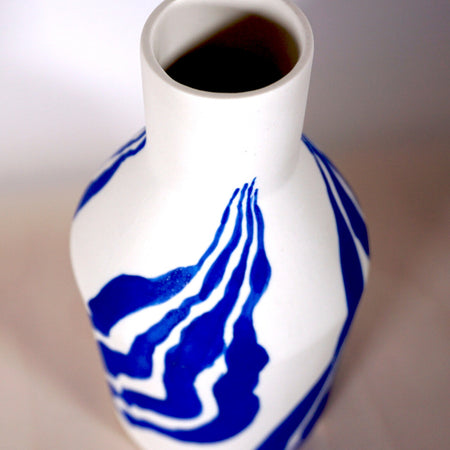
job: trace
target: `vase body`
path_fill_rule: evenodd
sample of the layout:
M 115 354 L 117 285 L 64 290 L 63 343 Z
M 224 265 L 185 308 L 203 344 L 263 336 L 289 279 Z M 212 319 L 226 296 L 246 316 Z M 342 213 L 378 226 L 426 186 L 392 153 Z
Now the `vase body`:
M 367 232 L 357 200 L 336 168 L 302 133 L 312 56 L 312 35 L 306 18 L 293 4 L 283 1 L 229 0 L 215 1 L 171 0 L 156 9 L 144 28 L 141 47 L 146 127 L 110 158 L 85 191 L 75 214 L 71 235 L 71 254 L 74 273 L 89 314 L 104 363 L 106 377 L 120 421 L 140 447 L 150 449 L 269 449 L 296 448 L 307 436 L 325 405 L 337 362 L 365 284 L 369 254 Z M 245 52 L 263 46 L 281 72 L 271 81 L 229 90 L 222 84 L 213 91 L 174 79 L 164 70 L 180 56 L 211 41 L 214 47 L 244 45 Z

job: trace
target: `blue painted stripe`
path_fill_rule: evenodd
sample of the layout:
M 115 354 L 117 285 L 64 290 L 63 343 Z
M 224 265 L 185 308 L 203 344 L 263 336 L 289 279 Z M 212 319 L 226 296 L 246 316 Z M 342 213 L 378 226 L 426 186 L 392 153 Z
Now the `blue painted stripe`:
M 222 215 L 221 222 L 210 245 L 201 257 L 196 265 L 177 268 L 161 276 L 151 279 L 140 276 L 130 275 L 121 275 L 108 282 L 101 290 L 98 295 L 89 301 L 88 306 L 94 327 L 104 335 L 108 335 L 113 326 L 124 317 L 145 307 L 165 302 L 183 290 L 201 268 L 209 255 L 214 251 L 218 244 L 229 217 L 230 208 L 231 204 L 238 193 L 236 189 Z
M 146 141 L 145 134 L 145 130 L 140 133 L 138 137 L 130 141 L 124 146 L 116 152 L 113 156 L 118 156 L 116 160 L 98 176 L 89 184 L 83 195 L 75 212 L 75 217 L 83 207 L 97 194 L 101 191 L 110 180 L 125 160 L 137 154 L 144 148 Z M 135 148 L 127 148 L 136 142 L 140 142 Z
M 226 283 L 223 297 L 208 311 L 191 321 L 182 331 L 179 343 L 167 351 L 165 359 L 164 385 L 167 393 L 165 400 L 151 397 L 142 392 L 127 390 L 118 392 L 112 388 L 112 393 L 129 405 L 135 405 L 145 410 L 150 410 L 173 418 L 184 419 L 197 417 L 203 410 L 194 384 L 198 375 L 213 364 L 221 355 L 225 356 L 227 371 L 217 381 L 212 390 L 219 408 L 219 414 L 210 422 L 196 428 L 187 430 L 165 429 L 147 421 L 138 419 L 123 410 L 123 415 L 130 423 L 155 430 L 180 440 L 195 442 L 213 442 L 226 439 L 241 431 L 252 422 L 259 408 L 259 400 L 253 392 L 257 385 L 260 373 L 269 360 L 267 353 L 258 343 L 252 320 L 253 311 L 269 284 L 271 270 L 264 246 L 264 223 L 253 182 L 249 188 L 246 184 L 241 190 L 237 205 L 236 220 L 231 237 L 206 274 L 198 294 L 185 300 L 179 309 L 170 311 L 158 326 L 164 341 L 167 337 L 166 331 L 173 328 L 178 323 L 186 317 L 192 304 L 204 301 L 219 284 L 223 278 L 232 254 L 237 251 L 239 243 L 243 237 L 243 226 L 245 222 L 246 235 L 238 261 Z M 246 274 L 249 279 L 250 292 L 234 325 L 231 343 L 227 346 L 224 339 L 225 325 L 239 298 Z M 140 355 L 134 355 L 134 361 L 143 361 L 147 365 L 153 351 L 147 346 Z M 256 251 L 250 265 L 249 257 L 252 244 L 256 236 Z M 145 334 L 136 339 L 146 340 L 146 345 L 156 337 Z M 230 201 L 229 206 L 236 196 L 236 191 Z M 157 334 L 153 326 L 149 331 Z M 123 367 L 116 373 L 123 373 Z M 130 359 L 129 366 L 134 362 Z
M 251 242 L 249 234 L 238 264 L 233 271 L 231 277 L 226 286 L 223 298 L 209 311 L 192 321 L 181 333 L 180 343 L 173 347 L 166 353 L 164 383 L 166 387 L 167 396 L 164 400 L 156 399 L 140 393 L 125 390 L 121 395 L 124 401 L 130 405 L 135 405 L 177 418 L 191 418 L 196 416 L 202 411 L 194 384 L 196 378 L 205 368 L 210 367 L 225 350 L 224 333 L 225 323 L 237 300 L 245 272 L 246 260 Z M 237 245 L 242 234 L 242 223 L 243 219 L 241 203 L 240 202 L 236 231 L 232 242 L 233 246 Z M 220 265 L 215 267 L 214 272 L 218 272 L 216 279 L 223 276 L 224 268 Z M 251 222 L 247 228 L 251 228 Z M 242 189 L 243 195 L 246 190 Z
M 116 151 L 111 157 L 112 158 L 122 153 L 135 143 L 139 141 L 141 139 L 146 136 L 146 131 L 144 127 L 141 131 L 139 131 L 135 137 L 131 139 L 125 144 Z
M 298 438 L 300 443 L 306 439 L 324 407 L 328 396 L 330 381 L 334 374 L 334 369 L 355 313 L 364 288 L 364 281 L 360 259 L 353 237 L 336 200 L 327 177 L 319 162 L 323 163 L 337 190 L 348 216 L 352 215 L 354 206 L 350 209 L 347 200 L 353 202 L 345 192 L 346 200 L 341 195 L 344 190 L 334 173 L 334 166 L 322 157 L 319 152 L 307 138 L 302 138 L 315 159 L 319 170 L 322 176 L 331 207 L 335 216 L 339 246 L 340 262 L 347 303 L 347 317 L 339 336 L 332 360 L 313 387 L 294 409 L 281 423 L 262 443 L 258 448 L 260 450 L 285 449 L 291 437 L 299 429 L 301 434 Z M 364 222 L 360 222 L 353 217 L 352 227 L 360 228 L 358 238 L 363 240 L 367 233 Z
M 331 204 L 335 217 L 339 240 L 340 260 L 343 279 L 347 302 L 348 315 L 339 339 L 336 352 L 337 354 L 340 350 L 353 318 L 364 288 L 364 280 L 360 258 L 352 235 L 337 203 L 332 192 L 330 185 L 319 163 L 317 164 L 323 177 Z
M 168 312 L 163 319 L 135 339 L 129 353 L 125 354 L 110 349 L 102 343 L 99 344 L 103 355 L 106 368 L 113 376 L 123 373 L 133 377 L 146 378 L 150 376 L 152 371 L 151 357 L 156 346 L 165 340 L 176 326 L 188 317 L 192 307 L 197 304 L 206 300 L 221 282 L 233 251 L 238 245 L 242 227 L 242 204 L 246 186 L 241 193 L 237 206 L 237 218 L 231 238 L 207 272 L 200 290 L 196 295 L 186 298 L 179 307 Z M 103 324 L 107 319 L 108 331 L 118 321 L 130 313 L 146 306 L 150 306 L 147 285 L 151 286 L 156 280 L 126 275 L 114 280 L 107 285 L 96 298 L 98 302 L 95 306 L 92 316 L 95 324 L 95 318 L 100 317 L 97 321 Z M 221 223 L 215 234 L 213 241 L 196 265 L 191 267 L 196 274 L 209 256 L 217 246 L 229 217 L 230 206 L 240 190 L 236 190 L 230 200 L 223 214 Z M 187 283 L 176 291 L 167 286 L 168 292 L 164 291 L 164 284 L 160 285 L 161 296 L 167 301 L 183 289 Z M 128 290 L 133 284 L 135 278 L 139 278 L 142 288 L 138 290 Z M 117 314 L 109 321 L 108 315 L 117 310 Z M 121 289 L 115 288 L 118 283 Z M 161 303 L 156 297 L 154 301 Z M 99 326 L 95 327 L 101 331 Z M 140 363 L 136 364 L 137 359 Z M 147 355 L 144 359 L 143 355 Z
M 369 256 L 370 253 L 367 229 L 365 225 L 364 220 L 354 202 L 349 195 L 346 189 L 344 188 L 336 175 L 337 172 L 341 178 L 344 179 L 338 170 L 328 158 L 314 146 L 310 140 L 305 136 L 303 136 L 303 141 L 314 155 L 321 160 L 326 167 L 332 181 L 348 217 L 354 232 L 364 249 L 365 253 Z
M 288 442 L 299 426 L 310 411 L 322 389 L 332 369 L 332 365 L 330 364 L 320 377 L 318 381 L 297 406 L 289 415 L 264 441 L 258 448 L 258 450 L 285 449 Z M 299 443 L 307 437 L 304 433 L 303 435 L 299 437 Z

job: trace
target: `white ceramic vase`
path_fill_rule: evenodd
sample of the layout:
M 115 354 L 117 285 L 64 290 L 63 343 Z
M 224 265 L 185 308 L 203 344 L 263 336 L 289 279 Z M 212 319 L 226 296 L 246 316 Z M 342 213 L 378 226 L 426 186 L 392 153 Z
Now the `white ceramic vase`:
M 307 436 L 325 404 L 341 349 L 362 293 L 367 274 L 369 249 L 366 229 L 358 203 L 337 169 L 302 133 L 313 51 L 313 39 L 308 21 L 298 8 L 286 0 L 166 0 L 153 12 L 143 30 L 141 48 L 146 127 L 108 160 L 84 193 L 74 218 L 71 236 L 71 252 L 74 272 L 98 341 L 114 403 L 121 422 L 140 447 L 150 449 L 271 449 L 294 448 Z M 186 53 L 193 58 L 177 71 L 165 70 Z M 216 64 L 208 63 L 212 48 L 220 55 Z

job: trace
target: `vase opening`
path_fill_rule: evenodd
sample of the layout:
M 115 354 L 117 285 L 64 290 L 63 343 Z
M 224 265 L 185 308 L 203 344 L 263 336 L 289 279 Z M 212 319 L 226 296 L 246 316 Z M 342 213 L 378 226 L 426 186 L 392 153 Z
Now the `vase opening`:
M 249 91 L 265 87 L 279 80 L 291 70 L 298 58 L 298 53 L 292 39 L 286 31 L 275 23 L 256 15 L 249 15 L 229 25 L 208 38 L 179 57 L 165 69 L 166 73 L 177 82 L 196 89 L 213 92 L 224 92 L 233 93 Z
M 300 55 L 299 47 L 290 33 L 280 24 L 268 17 L 234 8 L 215 7 L 210 5 L 200 10 L 197 4 L 192 4 L 188 7 L 174 7 L 178 2 L 174 2 L 161 19 L 154 36 L 153 47 L 157 61 L 171 78 L 182 85 L 202 91 L 228 93 L 239 93 L 263 88 L 278 81 L 291 71 L 299 59 Z M 218 20 L 219 16 L 226 20 Z

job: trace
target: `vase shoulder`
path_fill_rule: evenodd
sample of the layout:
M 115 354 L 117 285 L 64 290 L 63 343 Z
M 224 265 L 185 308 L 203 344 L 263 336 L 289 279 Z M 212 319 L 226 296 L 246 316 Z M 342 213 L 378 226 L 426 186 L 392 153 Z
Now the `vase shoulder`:
M 165 188 L 149 175 L 146 152 L 151 151 L 143 133 L 116 153 L 89 185 L 77 211 L 72 228 L 71 249 L 74 271 L 91 318 L 104 345 L 125 353 L 158 315 L 167 313 L 164 293 L 152 307 L 135 289 L 174 291 L 174 298 L 197 298 L 218 295 L 221 279 L 229 279 L 224 296 L 242 273 L 235 305 L 224 328 L 224 341 L 233 339 L 232 323 L 248 309 L 260 348 L 264 349 L 260 361 L 265 367 L 259 376 L 258 390 L 262 402 L 270 402 L 271 408 L 262 408 L 254 423 L 254 427 L 274 428 L 323 375 L 339 352 L 351 307 L 355 308 L 361 292 L 349 303 L 348 281 L 342 267 L 344 245 L 354 249 L 352 264 L 359 269 L 362 286 L 367 275 L 368 257 L 360 223 L 354 218 L 361 212 L 353 195 L 334 165 L 305 138 L 299 145 L 295 167 L 282 183 L 275 187 L 260 182 L 257 172 L 251 179 L 206 186 L 200 179 L 195 186 L 185 186 L 181 189 Z M 273 393 L 274 381 L 289 385 L 290 398 L 281 402 Z M 103 357 L 114 376 L 124 369 L 110 363 L 106 352 Z M 125 317 L 142 317 L 133 323 L 133 334 L 129 329 Z M 292 378 L 298 366 L 304 368 L 294 382 Z M 122 299 L 110 296 L 109 291 L 122 293 Z M 250 308 L 245 298 L 257 299 Z M 345 234 L 351 241 L 347 244 L 341 237 Z M 324 387 L 329 380 L 330 372 L 324 379 Z M 120 392 L 120 383 L 113 388 Z M 109 313 L 101 315 L 106 307 Z
M 168 270 L 175 264 L 189 265 L 200 249 L 204 248 L 216 228 L 224 209 L 235 190 L 255 180 L 255 187 L 264 209 L 273 212 L 266 214 L 273 223 L 270 228 L 281 229 L 273 234 L 292 242 L 297 242 L 299 229 L 304 228 L 306 235 L 315 229 L 322 230 L 322 234 L 332 236 L 333 219 L 326 200 L 326 195 L 320 173 L 314 159 L 303 143 L 299 144 L 298 157 L 293 170 L 279 186 L 266 186 L 256 171 L 248 178 L 234 179 L 230 176 L 213 185 L 196 178 L 195 183 L 170 186 L 160 182 L 160 175 L 154 178 L 147 165 L 148 153 L 152 151 L 141 132 L 140 139 L 132 138 L 129 144 L 114 154 L 104 165 L 88 186 L 78 208 L 72 228 L 72 251 L 75 273 L 84 273 L 79 280 L 86 297 L 92 297 L 112 275 L 122 272 L 144 272 L 151 277 Z M 103 273 L 98 283 L 87 283 L 84 289 L 84 279 L 91 279 L 93 273 Z

